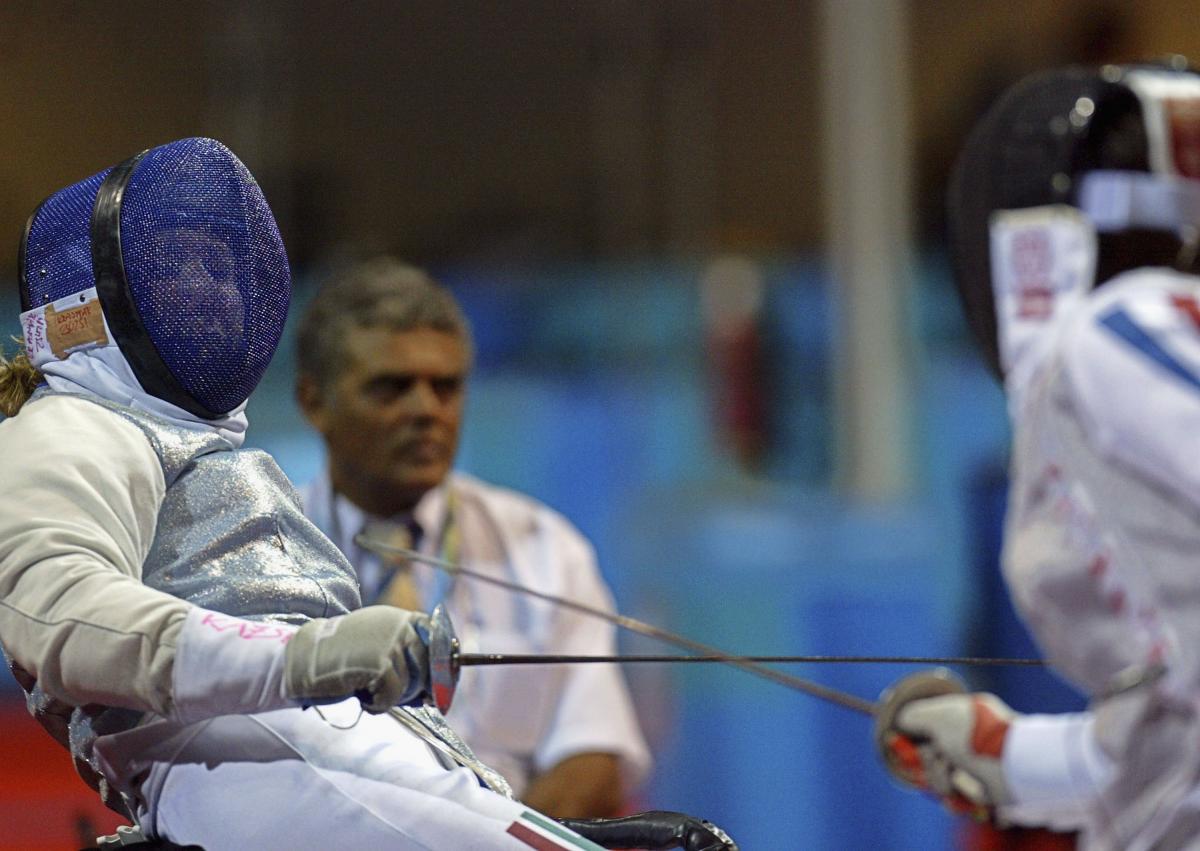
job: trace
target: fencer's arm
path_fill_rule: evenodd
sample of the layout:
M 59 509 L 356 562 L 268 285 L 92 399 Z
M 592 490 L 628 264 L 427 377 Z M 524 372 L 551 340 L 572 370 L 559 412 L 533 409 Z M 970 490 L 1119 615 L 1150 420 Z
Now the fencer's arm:
M 1095 716 L 1090 712 L 1050 715 L 1040 714 L 1018 715 L 1008 732 L 1001 761 L 1013 802 L 1001 808 L 1001 815 L 1006 821 L 1017 824 L 1045 826 L 1058 830 L 1073 830 L 1084 824 L 1084 816 L 1113 775 L 1114 763 L 1100 747 L 1095 735 Z
M 152 712 L 187 722 L 226 713 L 270 709 L 292 704 L 283 687 L 285 646 L 295 629 L 286 625 L 254 624 L 210 612 L 141 584 L 141 567 L 151 547 L 166 487 L 158 458 L 141 430 L 106 409 L 77 397 L 51 396 L 30 403 L 15 417 L 0 424 L 0 467 L 5 485 L 0 513 L 0 641 L 17 667 L 35 678 L 47 695 L 70 705 L 102 704 Z
M 0 641 L 16 663 L 35 677 L 47 694 L 71 704 L 101 703 L 168 714 L 175 644 L 190 605 L 140 584 L 140 567 L 152 543 L 165 485 L 160 463 L 142 432 L 113 413 L 76 397 L 52 396 L 28 403 L 19 415 L 0 424 L 0 477 L 4 483 L 0 516 Z
M 1100 748 L 1094 732 L 1095 720 L 1091 712 L 1054 715 L 1034 715 L 1015 712 L 994 694 L 945 689 L 946 677 L 919 673 L 904 679 L 885 694 L 875 734 L 888 770 L 903 783 L 930 792 L 952 811 L 995 816 L 1001 823 L 1051 827 L 1060 831 L 1077 829 L 1111 777 L 1114 763 Z
M 28 403 L 18 416 L 0 423 L 0 467 L 6 487 L 0 514 L 0 641 L 17 666 L 35 678 L 47 695 L 72 705 L 93 703 L 144 710 L 185 722 L 231 713 L 260 711 L 357 695 L 374 712 L 419 698 L 429 687 L 426 616 L 387 607 L 372 607 L 333 619 L 316 619 L 301 627 L 247 621 L 197 607 L 140 583 L 141 566 L 151 546 L 166 487 L 158 458 L 141 431 L 110 411 L 78 398 L 54 396 Z

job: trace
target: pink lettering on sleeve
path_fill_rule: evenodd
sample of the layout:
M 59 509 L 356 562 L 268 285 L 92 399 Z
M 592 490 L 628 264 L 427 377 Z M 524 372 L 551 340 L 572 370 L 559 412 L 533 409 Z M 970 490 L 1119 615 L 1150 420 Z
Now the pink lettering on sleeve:
M 253 622 L 213 612 L 207 612 L 200 623 L 217 632 L 226 633 L 243 640 L 275 640 L 286 645 L 298 628 L 282 624 Z

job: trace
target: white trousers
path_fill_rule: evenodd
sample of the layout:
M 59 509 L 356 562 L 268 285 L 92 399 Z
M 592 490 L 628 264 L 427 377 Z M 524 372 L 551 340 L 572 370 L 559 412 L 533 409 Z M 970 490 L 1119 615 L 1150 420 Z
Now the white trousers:
M 525 830 L 527 807 L 484 788 L 468 768 L 446 768 L 428 745 L 389 716 L 361 714 L 354 700 L 328 707 L 284 710 L 247 716 L 224 716 L 189 728 L 188 741 L 164 759 L 161 748 L 139 784 L 143 806 L 138 821 L 145 832 L 182 844 L 196 844 L 208 851 L 237 848 L 286 849 L 452 849 L 456 851 L 527 851 L 534 845 L 517 837 Z M 561 838 L 561 848 L 596 848 L 585 840 Z

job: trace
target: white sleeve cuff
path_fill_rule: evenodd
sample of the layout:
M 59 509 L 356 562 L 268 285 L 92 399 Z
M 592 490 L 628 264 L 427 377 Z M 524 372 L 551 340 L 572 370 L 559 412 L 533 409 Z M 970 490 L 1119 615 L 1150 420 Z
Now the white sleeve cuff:
M 1096 799 L 1112 775 L 1113 762 L 1097 745 L 1093 730 L 1095 717 L 1090 713 L 1051 715 L 1024 715 L 1015 720 L 1008 731 L 1002 756 L 1005 779 L 1017 809 L 1065 811 L 1085 808 Z
M 282 686 L 286 645 L 298 627 L 272 622 L 254 622 L 194 607 L 188 614 L 179 637 L 172 676 L 174 701 L 171 716 L 173 720 L 189 723 L 225 714 L 246 714 L 292 706 L 293 702 L 284 697 Z

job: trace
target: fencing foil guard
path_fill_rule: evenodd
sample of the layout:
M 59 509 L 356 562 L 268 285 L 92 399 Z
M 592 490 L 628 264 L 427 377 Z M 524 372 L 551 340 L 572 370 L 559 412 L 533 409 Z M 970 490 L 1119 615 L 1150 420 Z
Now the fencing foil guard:
M 290 274 L 285 251 L 274 217 L 255 178 L 229 149 L 211 138 L 187 138 L 142 152 L 116 166 L 59 191 L 45 200 L 28 219 L 19 254 L 19 280 L 26 347 L 35 366 L 99 346 L 117 345 L 145 392 L 205 419 L 218 419 L 243 403 L 260 380 L 281 338 L 290 297 Z

